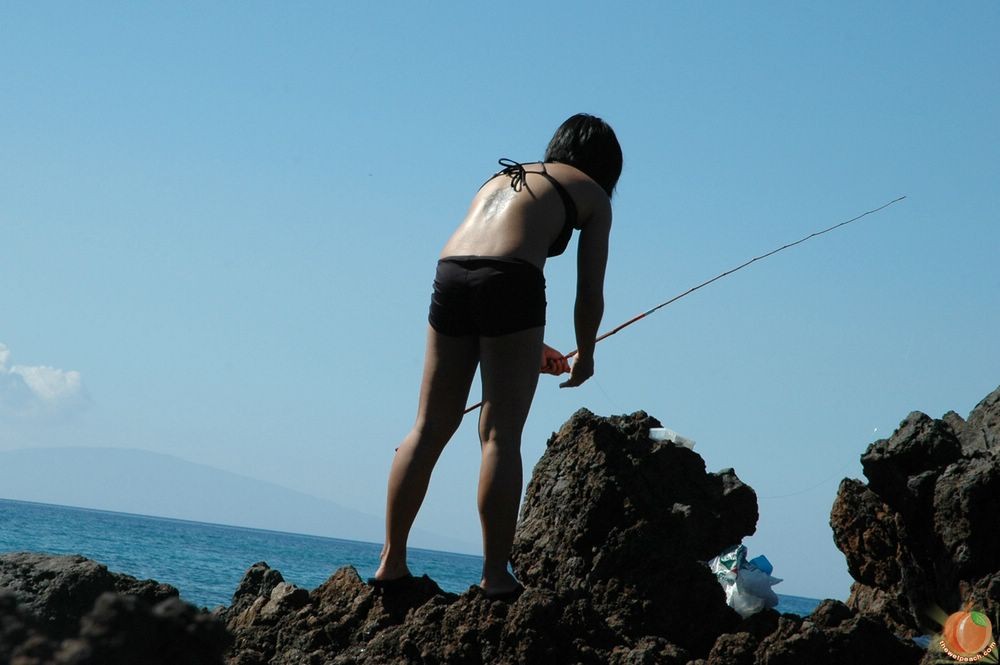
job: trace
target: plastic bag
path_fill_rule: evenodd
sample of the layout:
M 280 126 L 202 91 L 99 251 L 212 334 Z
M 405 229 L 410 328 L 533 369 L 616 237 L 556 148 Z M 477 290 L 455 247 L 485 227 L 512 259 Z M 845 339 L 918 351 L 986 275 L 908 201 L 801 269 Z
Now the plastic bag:
M 746 556 L 747 551 L 744 545 L 740 544 L 721 553 L 707 563 L 725 591 L 727 604 L 745 618 L 759 611 L 765 607 L 775 607 L 778 603 L 778 599 L 771 587 L 783 580 L 770 575 L 773 569 L 769 561 L 762 555 L 747 562 Z
M 695 445 L 695 441 L 687 438 L 668 428 L 662 427 L 649 429 L 649 438 L 655 441 L 666 441 L 671 442 L 689 449 L 693 449 Z

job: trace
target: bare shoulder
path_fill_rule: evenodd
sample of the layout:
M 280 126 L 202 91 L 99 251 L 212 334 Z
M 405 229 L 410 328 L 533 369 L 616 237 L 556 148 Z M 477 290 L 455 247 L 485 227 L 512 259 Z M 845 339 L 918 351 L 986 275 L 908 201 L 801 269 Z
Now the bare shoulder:
M 558 163 L 546 163 L 546 170 L 563 185 L 571 195 L 576 203 L 579 215 L 579 225 L 581 229 L 592 221 L 602 225 L 606 224 L 610 225 L 611 215 L 611 201 L 604 189 L 588 176 L 577 168 L 566 164 Z

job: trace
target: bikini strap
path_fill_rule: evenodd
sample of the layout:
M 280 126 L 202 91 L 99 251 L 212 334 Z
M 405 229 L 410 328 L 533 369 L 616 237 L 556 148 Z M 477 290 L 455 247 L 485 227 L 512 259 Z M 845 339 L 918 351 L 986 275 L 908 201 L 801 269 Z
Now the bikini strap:
M 519 191 L 524 187 L 526 176 L 526 171 L 523 164 L 508 158 L 499 158 L 498 164 L 504 167 L 501 171 L 497 172 L 493 177 L 500 175 L 508 175 L 511 179 L 511 188 L 515 191 Z
M 552 185 L 563 202 L 565 214 L 564 226 L 548 251 L 548 257 L 559 255 L 564 251 L 577 224 L 577 209 L 573 198 L 559 181 L 546 171 L 545 162 L 540 162 L 541 171 L 531 171 L 546 178 Z M 487 182 L 501 175 L 505 175 L 511 178 L 511 188 L 517 192 L 521 191 L 525 186 L 527 172 L 523 164 L 508 158 L 500 158 L 497 163 L 504 168 L 492 176 Z

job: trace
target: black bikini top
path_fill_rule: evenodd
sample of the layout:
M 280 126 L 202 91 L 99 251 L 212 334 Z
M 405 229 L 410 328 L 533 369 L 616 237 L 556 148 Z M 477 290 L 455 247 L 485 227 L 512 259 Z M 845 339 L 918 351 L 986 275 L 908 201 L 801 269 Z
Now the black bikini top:
M 530 171 L 543 176 L 551 183 L 563 202 L 565 210 L 565 222 L 559 234 L 549 247 L 546 257 L 553 257 L 562 254 L 565 250 L 571 237 L 573 229 L 577 227 L 577 208 L 571 196 L 559 181 L 546 172 L 544 163 L 540 163 L 542 171 Z M 525 185 L 526 171 L 523 164 L 507 158 L 502 158 L 497 161 L 504 168 L 492 176 L 487 182 L 500 175 L 505 175 L 511 178 L 511 188 L 519 192 Z

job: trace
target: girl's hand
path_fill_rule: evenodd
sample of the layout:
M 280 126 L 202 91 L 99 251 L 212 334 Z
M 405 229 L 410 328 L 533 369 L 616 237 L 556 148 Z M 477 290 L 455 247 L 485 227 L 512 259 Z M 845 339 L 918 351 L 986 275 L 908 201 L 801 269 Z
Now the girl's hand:
M 594 362 L 593 357 L 589 357 L 585 358 L 578 355 L 572 367 L 570 378 L 560 384 L 560 388 L 576 387 L 582 384 L 594 374 Z
M 547 345 L 543 344 L 540 372 L 557 376 L 571 371 L 568 361 L 561 352 Z

